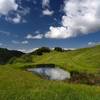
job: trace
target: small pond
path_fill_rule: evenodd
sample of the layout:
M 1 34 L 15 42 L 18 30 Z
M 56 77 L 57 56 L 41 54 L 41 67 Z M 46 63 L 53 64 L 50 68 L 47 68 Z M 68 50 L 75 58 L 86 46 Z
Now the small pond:
M 46 79 L 53 80 L 64 80 L 72 78 L 71 77 L 70 73 L 69 72 L 57 67 L 48 67 L 50 66 L 46 67 L 47 66 L 43 67 L 31 68 L 26 69 L 28 70 L 27 71 L 31 72 L 40 76 L 41 76 Z

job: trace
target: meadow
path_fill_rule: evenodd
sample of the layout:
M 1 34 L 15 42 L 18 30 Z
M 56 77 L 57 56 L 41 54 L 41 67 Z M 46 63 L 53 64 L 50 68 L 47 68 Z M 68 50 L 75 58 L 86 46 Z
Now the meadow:
M 27 54 L 19 58 L 14 59 L 12 62 L 12 64 L 8 63 L 4 65 L 0 65 L 0 100 L 99 100 L 100 98 L 100 86 L 98 85 L 92 85 L 82 84 L 78 83 L 78 84 L 73 83 L 69 83 L 66 81 L 61 81 L 45 80 L 40 77 L 39 77 L 36 75 L 26 71 L 25 68 L 29 67 L 27 66 L 35 67 L 35 65 L 40 64 L 54 64 L 70 72 L 72 71 L 76 72 L 83 73 L 91 74 L 100 76 L 100 59 L 99 61 L 100 55 L 100 46 L 96 46 L 96 47 L 80 49 L 72 51 L 61 52 L 53 51 L 49 53 L 44 53 L 43 55 L 39 56 L 37 55 Z

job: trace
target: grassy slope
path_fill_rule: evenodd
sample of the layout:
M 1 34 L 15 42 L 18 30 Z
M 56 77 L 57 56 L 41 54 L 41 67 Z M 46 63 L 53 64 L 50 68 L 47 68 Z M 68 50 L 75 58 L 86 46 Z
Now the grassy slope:
M 20 68 L 27 64 L 20 63 L 22 64 L 16 64 L 18 63 L 11 65 L 0 66 L 0 100 L 99 100 L 100 98 L 100 87 L 98 86 L 92 86 L 76 84 L 69 84 L 65 82 L 57 81 L 50 81 L 41 79 L 35 75 L 34 75 L 31 73 L 23 70 Z M 58 65 L 66 69 L 70 70 L 74 70 L 83 71 L 87 70 L 87 72 L 98 72 L 100 68 L 100 63 L 99 59 L 100 55 L 99 50 L 100 52 L 100 46 L 96 46 L 98 47 L 88 49 L 84 49 L 63 53 L 53 52 L 46 54 L 45 54 L 42 56 L 32 56 L 34 64 L 39 63 L 53 63 Z
M 65 82 L 57 81 L 51 81 L 40 79 L 40 78 L 36 76 L 31 73 L 24 71 L 20 69 L 15 69 L 14 66 L 11 66 L 8 65 L 0 67 L 0 100 L 99 100 L 100 98 L 100 87 L 98 86 L 93 86 L 81 85 L 69 84 Z
M 93 73 L 91 72 L 96 73 L 94 72 L 100 73 L 100 46 L 95 46 L 97 47 L 87 48 L 81 49 L 73 51 L 67 52 L 53 52 L 45 54 L 42 56 L 33 56 L 33 61 L 35 64 L 39 64 L 52 63 L 71 71 L 71 70 L 82 71 L 82 72 L 86 71 L 84 72 L 88 71 L 86 72 Z

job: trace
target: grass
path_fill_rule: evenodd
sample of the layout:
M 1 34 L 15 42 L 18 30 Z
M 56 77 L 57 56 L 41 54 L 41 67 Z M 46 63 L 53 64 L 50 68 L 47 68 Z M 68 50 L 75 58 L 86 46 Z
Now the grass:
M 100 73 L 100 59 L 99 61 L 100 55 L 100 46 L 95 46 L 97 47 L 90 48 L 86 48 L 73 51 L 67 52 L 57 52 L 45 53 L 44 55 L 40 56 L 34 56 L 33 54 L 33 60 L 34 64 L 41 64 L 50 63 L 55 64 L 67 70 L 72 71 L 86 72 L 89 73 Z
M 100 46 L 95 46 L 97 47 L 90 48 L 86 48 L 68 52 L 55 52 L 47 53 L 41 56 L 32 55 L 32 62 L 28 63 L 19 63 L 18 64 L 17 59 L 14 64 L 0 65 L 0 100 L 99 100 L 100 98 L 100 86 L 92 86 L 80 84 L 70 84 L 64 81 L 54 81 L 44 80 L 37 76 L 31 73 L 24 70 L 23 68 L 37 64 L 53 63 L 67 70 L 72 71 L 85 72 L 95 74 L 100 73 L 100 59 L 99 61 L 100 55 Z
M 57 81 L 50 81 L 41 79 L 35 75 L 34 75 L 31 73 L 24 71 L 20 70 L 22 69 L 16 69 L 12 67 L 14 66 L 6 66 L 8 65 L 0 67 L 0 100 L 99 100 L 100 96 L 100 87 L 98 86 L 92 86 L 76 84 L 69 84 L 65 82 Z

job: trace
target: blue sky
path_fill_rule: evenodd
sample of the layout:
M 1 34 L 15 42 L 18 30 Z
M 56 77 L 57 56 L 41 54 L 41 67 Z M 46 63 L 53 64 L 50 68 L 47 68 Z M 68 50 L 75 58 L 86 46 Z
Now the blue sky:
M 24 51 L 28 51 L 34 48 L 37 48 L 42 46 L 55 47 L 57 46 L 65 48 L 76 48 L 83 47 L 94 44 L 100 43 L 100 11 L 99 13 L 100 5 L 100 1 L 96 0 L 47 0 L 0 0 L 0 47 L 8 48 L 11 49 L 15 49 Z

